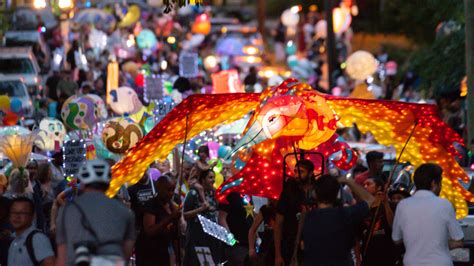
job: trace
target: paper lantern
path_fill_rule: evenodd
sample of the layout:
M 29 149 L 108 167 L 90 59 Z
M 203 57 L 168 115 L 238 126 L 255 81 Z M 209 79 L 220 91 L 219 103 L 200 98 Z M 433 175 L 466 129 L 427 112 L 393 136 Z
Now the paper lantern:
M 22 109 L 22 103 L 20 99 L 16 97 L 12 97 L 10 100 L 10 110 L 15 113 L 20 113 Z
M 211 24 L 209 16 L 206 14 L 204 13 L 196 17 L 194 24 L 192 26 L 192 33 L 196 34 L 200 34 L 207 35 L 210 33 L 211 29 Z
M 0 110 L 4 110 L 5 111 L 9 109 L 10 107 L 10 97 L 9 99 L 8 95 L 0 95 Z
M 208 56 L 204 59 L 204 66 L 206 69 L 211 71 L 217 67 L 218 62 L 216 57 L 212 55 Z
M 6 111 L 4 116 L 2 120 L 3 124 L 6 126 L 13 126 L 17 124 L 19 117 L 18 115 L 10 111 Z
M 137 94 L 132 88 L 126 87 L 118 87 L 120 88 L 110 90 L 110 94 L 111 100 L 109 104 L 111 108 L 115 113 L 119 115 L 128 114 L 134 114 L 142 109 L 143 105 L 139 99 Z
M 140 13 L 140 8 L 136 5 L 131 5 L 128 9 L 127 13 L 125 15 L 122 20 L 118 23 L 118 27 L 123 28 L 129 27 L 136 23 L 140 18 L 141 12 Z
M 124 154 L 127 150 L 134 146 L 143 136 L 140 126 L 136 124 L 130 120 L 123 118 L 115 118 L 106 122 L 106 123 L 102 133 L 102 139 L 107 149 L 114 153 L 120 154 Z
M 344 32 L 350 27 L 352 19 L 352 17 L 349 9 L 344 7 L 337 7 L 333 9 L 333 25 L 334 33 L 339 34 L 340 34 Z
M 397 73 L 398 66 L 396 62 L 394 61 L 388 61 L 385 65 L 386 75 L 389 76 L 395 76 Z
M 36 143 L 39 148 L 45 151 L 54 151 L 59 152 L 63 144 L 63 142 L 66 136 L 66 131 L 64 126 L 62 122 L 57 119 L 53 118 L 45 118 L 40 121 L 39 126 L 40 132 L 39 130 L 38 135 L 42 141 Z
M 354 79 L 359 80 L 365 80 L 376 71 L 379 63 L 370 52 L 360 50 L 353 53 L 349 56 L 346 62 L 346 71 L 349 76 Z
M 106 103 L 110 105 L 111 99 L 110 94 L 110 90 L 118 88 L 119 74 L 119 67 L 118 63 L 114 60 L 113 60 L 108 64 L 107 69 L 107 74 L 106 95 Z
M 107 34 L 106 34 L 102 31 L 93 28 L 89 34 L 89 44 L 92 48 L 98 52 L 102 52 L 107 45 L 107 38 L 108 40 Z
M 463 97 L 467 96 L 468 91 L 467 82 L 467 76 L 466 76 L 462 79 L 460 89 L 460 96 Z
M 92 99 L 92 98 L 85 96 L 78 97 L 74 96 L 69 97 L 63 105 L 61 112 L 61 116 L 64 123 L 68 128 L 75 130 L 86 130 L 91 128 L 99 121 L 95 114 L 96 108 Z
M 327 35 L 327 24 L 326 20 L 319 20 L 316 25 L 315 28 L 316 35 L 316 39 L 326 39 Z
M 231 69 L 233 70 L 226 70 L 211 74 L 212 81 L 213 85 L 214 93 L 229 93 L 244 92 L 244 91 L 240 83 L 240 79 L 238 73 L 235 69 Z
M 106 119 L 108 116 L 107 110 L 104 102 L 102 98 L 99 96 L 95 94 L 86 94 L 85 96 L 90 98 L 94 104 L 95 108 L 94 113 L 95 111 L 95 115 L 98 120 Z
M 287 9 L 282 13 L 281 18 L 282 24 L 288 27 L 295 27 L 298 25 L 300 17 L 299 16 L 298 12 L 295 12 L 290 9 Z
M 216 189 L 220 187 L 224 181 L 224 178 L 222 174 L 220 173 L 215 173 L 215 177 L 214 188 L 216 188 Z
M 151 30 L 147 29 L 143 29 L 136 38 L 136 40 L 137 44 L 140 49 L 152 49 L 156 47 L 157 43 L 158 43 L 155 35 Z

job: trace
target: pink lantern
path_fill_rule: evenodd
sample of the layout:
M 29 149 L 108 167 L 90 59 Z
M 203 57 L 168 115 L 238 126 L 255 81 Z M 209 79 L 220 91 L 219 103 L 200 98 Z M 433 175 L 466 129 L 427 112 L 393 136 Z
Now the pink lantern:
M 210 159 L 214 159 L 218 157 L 218 151 L 220 146 L 219 143 L 212 141 L 213 142 L 208 142 L 209 154 Z

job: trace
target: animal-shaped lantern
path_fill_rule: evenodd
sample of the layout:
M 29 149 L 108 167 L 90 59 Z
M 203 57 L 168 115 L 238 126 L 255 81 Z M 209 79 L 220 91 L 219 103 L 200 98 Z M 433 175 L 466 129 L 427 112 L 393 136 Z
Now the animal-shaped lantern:
M 104 143 L 108 150 L 114 153 L 120 154 L 124 154 L 127 150 L 134 146 L 143 136 L 142 130 L 138 125 L 127 119 L 123 118 L 114 118 L 106 123 L 102 133 L 102 139 Z
M 35 143 L 40 149 L 47 151 L 54 151 L 58 152 L 62 146 L 64 140 L 66 136 L 66 131 L 64 126 L 62 122 L 57 119 L 53 118 L 45 118 L 40 121 L 39 127 L 40 131 L 39 130 L 38 135 L 42 140 Z

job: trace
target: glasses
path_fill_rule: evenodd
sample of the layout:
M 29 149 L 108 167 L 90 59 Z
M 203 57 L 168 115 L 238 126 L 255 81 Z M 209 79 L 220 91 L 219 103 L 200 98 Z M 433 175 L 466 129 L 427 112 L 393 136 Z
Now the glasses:
M 28 216 L 32 214 L 31 212 L 10 212 L 10 215 L 13 216 Z

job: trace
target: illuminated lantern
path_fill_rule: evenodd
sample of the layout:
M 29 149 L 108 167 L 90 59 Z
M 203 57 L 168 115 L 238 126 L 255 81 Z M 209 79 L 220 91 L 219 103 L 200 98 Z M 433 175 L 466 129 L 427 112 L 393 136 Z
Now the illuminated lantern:
M 323 38 L 321 39 L 325 39 L 327 36 L 327 22 L 324 20 L 319 20 L 316 25 L 315 28 L 316 35 L 316 39 Z
M 132 114 L 136 113 L 142 109 L 143 105 L 139 99 L 137 94 L 132 88 L 126 87 L 121 87 L 111 90 L 110 93 L 111 101 L 109 105 L 114 112 L 119 115 L 128 114 Z
M 3 124 L 3 125 L 8 126 L 13 126 L 17 124 L 19 117 L 18 115 L 10 111 L 6 111 L 4 116 L 2 120 Z
M 39 130 L 38 135 L 42 141 L 36 142 L 37 146 L 41 149 L 45 151 L 54 151 L 58 152 L 62 146 L 64 139 L 66 136 L 66 131 L 64 126 L 62 122 L 57 119 L 53 118 L 45 118 L 40 121 L 39 127 L 40 131 Z
M 0 110 L 6 111 L 7 110 L 10 108 L 10 100 L 8 96 L 9 95 L 0 95 Z
M 92 99 L 92 98 L 85 96 L 78 97 L 72 96 L 66 100 L 62 107 L 61 114 L 62 119 L 65 125 L 69 128 L 75 130 L 86 130 L 91 128 L 95 125 L 98 120 L 95 114 L 96 112 L 96 108 Z
M 107 110 L 104 102 L 102 98 L 99 96 L 95 94 L 86 94 L 85 96 L 90 98 L 92 101 L 95 107 L 95 117 L 99 120 L 106 119 L 108 116 Z
M 136 5 L 131 5 L 128 9 L 127 13 L 125 15 L 122 20 L 118 23 L 118 27 L 123 28 L 129 27 L 136 23 L 140 18 L 141 12 L 140 13 L 140 8 Z
M 155 35 L 151 30 L 147 29 L 143 29 L 136 38 L 136 40 L 137 44 L 140 49 L 152 49 L 156 47 L 157 43 L 158 43 Z
M 194 24 L 192 26 L 192 33 L 196 34 L 200 34 L 207 35 L 210 33 L 211 29 L 211 24 L 210 20 L 209 15 L 208 15 L 204 13 L 196 17 Z
M 244 92 L 244 91 L 240 83 L 240 79 L 237 70 L 233 69 L 229 70 L 226 70 L 211 74 L 212 81 L 213 85 L 213 89 L 214 93 L 229 93 Z
M 396 62 L 394 61 L 388 61 L 385 65 L 386 75 L 389 76 L 395 76 L 397 74 L 397 70 L 398 66 Z
M 107 45 L 107 35 L 102 31 L 93 28 L 89 34 L 89 44 L 97 53 L 102 52 Z
M 208 70 L 213 71 L 211 70 L 215 69 L 218 63 L 217 58 L 215 56 L 211 55 L 205 58 L 203 63 L 205 68 Z
M 449 200 L 456 209 L 456 217 L 461 218 L 467 215 L 467 201 L 474 202 L 474 196 L 462 186 L 471 180 L 453 158 L 459 154 L 453 143 L 462 143 L 463 139 L 439 118 L 437 106 L 428 104 L 416 104 L 404 102 L 355 99 L 316 93 L 309 85 L 301 83 L 294 79 L 287 79 L 280 86 L 264 90 L 261 94 L 249 93 L 191 95 L 185 99 L 157 124 L 150 133 L 137 143 L 131 151 L 112 167 L 113 177 L 107 195 L 113 196 L 124 183 L 134 184 L 139 181 L 150 164 L 156 160 L 164 160 L 177 145 L 183 143 L 184 139 L 191 139 L 203 131 L 224 123 L 229 123 L 239 120 L 251 111 L 255 112 L 248 123 L 249 127 L 245 134 L 252 135 L 250 131 L 254 124 L 264 124 L 268 127 L 257 133 L 256 138 L 261 134 L 273 137 L 234 154 L 237 158 L 231 162 L 231 168 L 237 168 L 233 176 L 223 183 L 216 192 L 218 201 L 223 201 L 228 193 L 235 192 L 278 199 L 283 187 L 282 171 L 284 154 L 293 153 L 293 142 L 296 150 L 311 147 L 324 140 L 333 129 L 334 121 L 326 111 L 331 108 L 337 116 L 337 122 L 346 127 L 357 123 L 359 130 L 364 134 L 370 131 L 378 142 L 387 146 L 392 145 L 399 155 L 415 124 L 417 124 L 410 141 L 401 157 L 401 161 L 409 161 L 416 167 L 427 162 L 439 164 L 443 169 L 443 175 L 441 196 Z M 354 158 L 344 145 L 338 145 L 342 150 L 341 156 L 332 161 L 343 167 Z M 267 107 L 269 102 L 276 107 L 281 106 L 282 110 Z M 295 109 L 307 111 L 293 116 Z M 330 156 L 334 151 L 323 151 L 324 156 Z M 305 134 L 297 136 L 296 131 Z
M 340 34 L 346 31 L 349 27 L 351 25 L 352 17 L 349 9 L 344 7 L 338 7 L 333 9 L 333 25 L 334 33 L 339 34 Z
M 462 79 L 460 89 L 460 96 L 463 97 L 467 96 L 468 91 L 467 84 L 467 76 L 466 76 Z
M 111 99 L 110 94 L 110 90 L 118 88 L 119 74 L 119 66 L 115 59 L 112 59 L 110 63 L 108 64 L 107 69 L 107 74 L 106 95 L 106 104 L 110 104 Z
M 120 154 L 124 154 L 127 150 L 134 146 L 143 136 L 142 130 L 138 125 L 127 119 L 121 118 L 114 118 L 106 123 L 102 133 L 102 139 L 104 143 L 108 150 L 114 153 Z
M 221 186 L 221 185 L 224 181 L 224 178 L 222 174 L 220 173 L 215 173 L 214 189 L 215 187 L 216 189 Z
M 353 53 L 349 56 L 346 62 L 346 71 L 348 75 L 352 78 L 356 80 L 365 80 L 376 71 L 379 63 L 370 52 L 360 50 Z
M 298 25 L 300 17 L 299 18 L 298 10 L 295 10 L 287 9 L 282 13 L 281 18 L 282 24 L 288 27 L 295 27 Z

